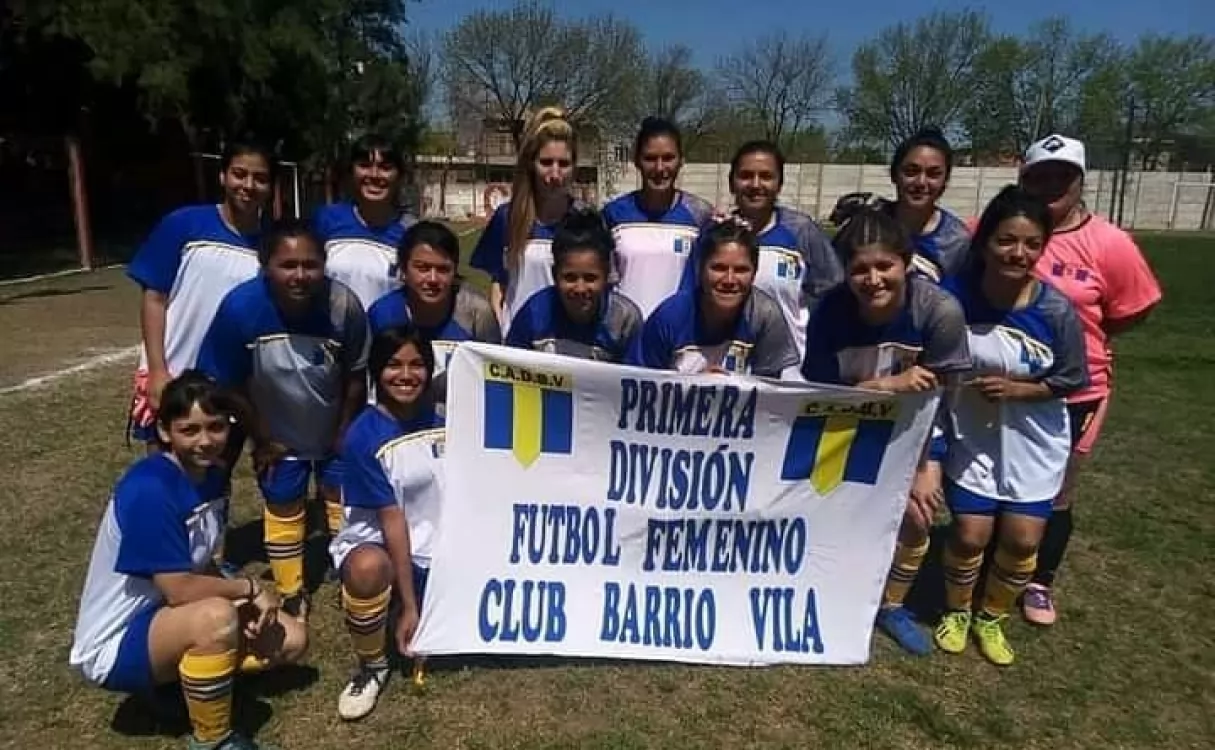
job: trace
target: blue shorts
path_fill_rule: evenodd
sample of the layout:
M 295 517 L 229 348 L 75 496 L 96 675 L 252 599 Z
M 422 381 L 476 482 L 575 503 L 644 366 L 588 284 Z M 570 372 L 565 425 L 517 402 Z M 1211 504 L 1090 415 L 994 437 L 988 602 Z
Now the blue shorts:
M 156 685 L 153 675 L 150 657 L 149 638 L 151 622 L 161 607 L 149 607 L 136 615 L 128 625 L 122 637 L 115 661 L 102 686 L 106 690 L 123 693 L 141 693 L 149 691 Z
M 307 497 L 310 481 L 315 475 L 317 486 L 334 490 L 340 489 L 343 472 L 342 461 L 336 457 L 319 460 L 304 460 L 289 456 L 278 461 L 266 472 L 259 473 L 257 480 L 262 494 L 268 504 L 279 505 L 293 503 Z
M 946 501 L 951 513 L 955 515 L 983 515 L 1014 514 L 1046 519 L 1051 515 L 1054 499 L 1034 502 L 1012 502 L 988 498 L 961 487 L 951 480 L 946 480 L 944 489 Z

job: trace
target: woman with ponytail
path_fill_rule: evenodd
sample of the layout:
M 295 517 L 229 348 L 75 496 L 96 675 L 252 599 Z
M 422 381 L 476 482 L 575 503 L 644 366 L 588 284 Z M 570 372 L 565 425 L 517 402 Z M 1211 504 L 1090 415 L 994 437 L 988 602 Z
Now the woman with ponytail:
M 547 107 L 537 111 L 526 126 L 519 147 L 510 200 L 497 209 L 474 249 L 470 264 L 491 277 L 490 300 L 505 333 L 514 314 L 535 293 L 553 284 L 551 243 L 555 226 L 569 210 L 573 202 L 569 189 L 576 162 L 576 145 L 573 129 L 559 108 Z

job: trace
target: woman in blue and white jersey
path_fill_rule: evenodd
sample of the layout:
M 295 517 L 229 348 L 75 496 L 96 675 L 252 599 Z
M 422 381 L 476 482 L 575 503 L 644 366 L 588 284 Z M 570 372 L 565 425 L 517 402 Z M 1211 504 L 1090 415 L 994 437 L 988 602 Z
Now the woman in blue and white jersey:
M 404 172 L 404 158 L 399 149 L 386 139 L 371 134 L 358 139 L 352 146 L 349 153 L 352 199 L 320 207 L 313 217 L 313 228 L 321 240 L 327 257 L 326 273 L 354 291 L 364 309 L 398 286 L 397 248 L 405 232 L 416 219 L 399 206 L 399 195 Z
M 890 167 L 890 177 L 896 193 L 896 200 L 892 201 L 866 193 L 851 193 L 840 198 L 831 217 L 833 223 L 839 224 L 848 211 L 865 204 L 876 206 L 898 220 L 909 236 L 915 250 L 912 260 L 912 270 L 938 283 L 960 271 L 970 248 L 970 234 L 963 220 L 939 205 L 952 172 L 954 154 L 951 146 L 938 128 L 925 128 L 903 140 L 896 149 Z
M 256 750 L 258 745 L 232 731 L 232 684 L 237 671 L 254 671 L 299 660 L 306 648 L 306 631 L 301 622 L 280 612 L 278 595 L 252 578 L 220 576 L 211 563 L 223 536 L 228 472 L 223 459 L 231 432 L 232 405 L 214 382 L 195 371 L 185 371 L 163 388 L 155 427 L 165 449 L 136 461 L 118 480 L 101 520 L 81 598 L 69 662 L 92 684 L 116 692 L 146 694 L 159 685 L 180 682 L 192 729 L 190 748 L 216 750 Z
M 199 368 L 244 397 L 242 420 L 251 435 L 259 487 L 265 500 L 264 544 L 285 608 L 293 614 L 306 612 L 303 559 L 306 526 L 304 505 L 313 479 L 326 505 L 331 534 L 340 526 L 340 462 L 336 459 L 344 431 L 366 402 L 367 324 L 365 314 L 352 290 L 325 276 L 325 255 L 317 238 L 303 223 L 294 220 L 280 223 L 270 232 L 261 252 L 263 274 L 233 290 L 222 303 L 205 338 L 199 358 Z
M 730 188 L 736 200 L 735 213 L 747 222 L 757 237 L 759 256 L 754 278 L 755 287 L 770 296 L 777 304 L 792 334 L 799 361 L 804 356 L 806 327 L 812 310 L 822 294 L 843 280 L 843 272 L 829 240 L 810 217 L 789 207 L 776 205 L 784 180 L 784 156 L 775 144 L 765 141 L 752 141 L 742 145 L 733 157 L 729 174 Z M 686 265 L 680 289 L 688 290 L 696 284 L 699 264 L 692 262 Z
M 648 117 L 642 122 L 634 144 L 633 159 L 642 181 L 641 188 L 614 199 L 604 207 L 603 217 L 615 238 L 615 263 L 619 290 L 639 307 L 643 316 L 648 316 L 658 304 L 677 291 L 683 272 L 700 230 L 713 214 L 712 206 L 701 198 L 678 189 L 676 184 L 683 161 L 681 133 L 675 124 L 662 118 Z
M 695 272 L 696 283 L 691 289 L 674 294 L 658 306 L 645 323 L 626 363 L 654 369 L 669 369 L 684 373 L 716 372 L 799 379 L 800 358 L 785 318 L 775 300 L 756 287 L 756 274 L 760 261 L 760 249 L 755 235 L 743 220 L 730 216 L 706 229 L 698 241 Z
M 973 634 L 984 656 L 997 665 L 1010 665 L 1015 657 L 1001 627 L 1009 610 L 1035 571 L 1037 549 L 1066 472 L 1071 443 L 1066 397 L 1087 384 L 1085 349 L 1078 317 L 1066 296 L 1032 274 L 1054 227 L 1048 206 L 1019 188 L 1009 186 L 994 199 L 981 216 L 966 269 L 946 284 L 961 304 L 968 325 L 973 374 L 949 394 L 949 449 L 945 464 L 945 498 L 956 521 L 944 557 L 947 611 L 936 631 L 936 642 L 943 651 L 960 654 Z M 972 614 L 972 594 L 985 551 L 995 533 L 996 546 L 978 613 Z
M 378 402 L 361 413 L 349 430 L 342 450 L 345 469 L 342 485 L 344 525 L 329 547 L 333 562 L 340 575 L 346 623 L 358 668 L 338 699 L 338 713 L 345 720 L 361 719 L 372 711 L 390 674 L 387 645 L 388 606 L 395 592 L 402 608 L 391 640 L 400 654 L 408 654 L 419 617 L 440 517 L 445 481 L 443 455 L 445 432 L 443 419 L 432 409 L 433 397 L 429 392 L 435 356 L 425 337 L 411 325 L 381 329 L 372 341 L 369 357 L 370 373 Z
M 515 313 L 534 293 L 553 285 L 551 243 L 554 227 L 575 203 L 570 193 L 577 157 L 574 130 L 559 108 L 547 107 L 538 111 L 527 124 L 520 145 L 513 178 L 511 199 L 498 207 L 478 241 L 471 259 L 471 265 L 487 274 L 491 278 L 490 299 L 504 333 L 508 331 Z
M 127 269 L 127 275 L 142 287 L 140 322 L 143 348 L 136 374 L 128 429 L 130 437 L 145 443 L 151 451 L 157 447 L 156 415 L 162 389 L 171 378 L 195 366 L 202 340 L 221 301 L 230 290 L 258 274 L 257 248 L 263 225 L 263 211 L 272 194 L 275 165 L 269 149 L 247 140 L 228 143 L 221 157 L 219 181 L 222 192 L 222 203 L 183 207 L 165 216 L 138 250 Z
M 901 224 L 881 208 L 853 206 L 834 240 L 846 275 L 846 282 L 827 292 L 811 317 L 802 374 L 807 381 L 845 385 L 897 393 L 935 390 L 951 376 L 971 368 L 963 311 L 954 298 L 927 279 L 911 271 L 914 249 Z M 945 453 L 945 438 L 939 434 L 922 460 L 911 489 L 877 623 L 907 651 L 921 656 L 932 652 L 932 642 L 902 605 L 928 551 L 930 527 L 941 504 L 941 462 Z
M 506 342 L 510 346 L 615 363 L 622 362 L 639 332 L 643 321 L 641 313 L 631 299 L 609 286 L 614 240 L 599 214 L 592 209 L 581 209 L 568 214 L 557 227 L 552 247 L 555 285 L 533 295 L 516 315 Z
M 446 367 L 457 346 L 464 341 L 477 341 L 495 344 L 503 343 L 498 321 L 487 297 L 458 277 L 460 250 L 458 238 L 448 227 L 437 222 L 421 221 L 407 230 L 399 245 L 397 257 L 401 286 L 378 299 L 367 311 L 372 335 L 390 327 L 412 324 L 429 340 L 435 352 L 434 395 L 441 405 L 446 399 Z

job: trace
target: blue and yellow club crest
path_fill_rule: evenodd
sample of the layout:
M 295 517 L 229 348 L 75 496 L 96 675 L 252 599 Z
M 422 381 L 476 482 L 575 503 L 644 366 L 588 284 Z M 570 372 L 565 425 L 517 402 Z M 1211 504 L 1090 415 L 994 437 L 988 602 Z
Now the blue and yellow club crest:
M 524 468 L 528 468 L 543 454 L 571 454 L 573 431 L 573 379 L 569 374 L 536 371 L 521 367 L 492 362 L 486 364 L 484 370 L 484 447 L 491 450 L 510 450 Z
M 890 399 L 855 403 L 810 401 L 803 406 L 791 430 L 781 472 L 782 480 L 799 481 L 808 479 L 820 495 L 827 495 L 845 482 L 872 485 L 876 483 L 885 452 L 892 435 L 898 410 L 897 401 Z

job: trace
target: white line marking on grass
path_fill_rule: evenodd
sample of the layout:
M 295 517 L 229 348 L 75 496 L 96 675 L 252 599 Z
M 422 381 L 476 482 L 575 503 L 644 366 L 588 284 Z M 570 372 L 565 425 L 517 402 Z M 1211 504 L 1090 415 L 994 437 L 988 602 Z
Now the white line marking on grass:
M 98 267 L 87 271 L 84 269 L 72 269 L 23 277 L 14 279 L 0 280 L 0 287 L 23 284 L 93 272 L 123 267 L 126 264 L 119 263 Z
M 8 386 L 0 387 L 0 397 L 42 387 L 71 376 L 137 357 L 140 352 L 140 346 L 136 345 L 131 347 L 94 356 L 78 364 L 48 373 L 28 378 L 20 383 Z

